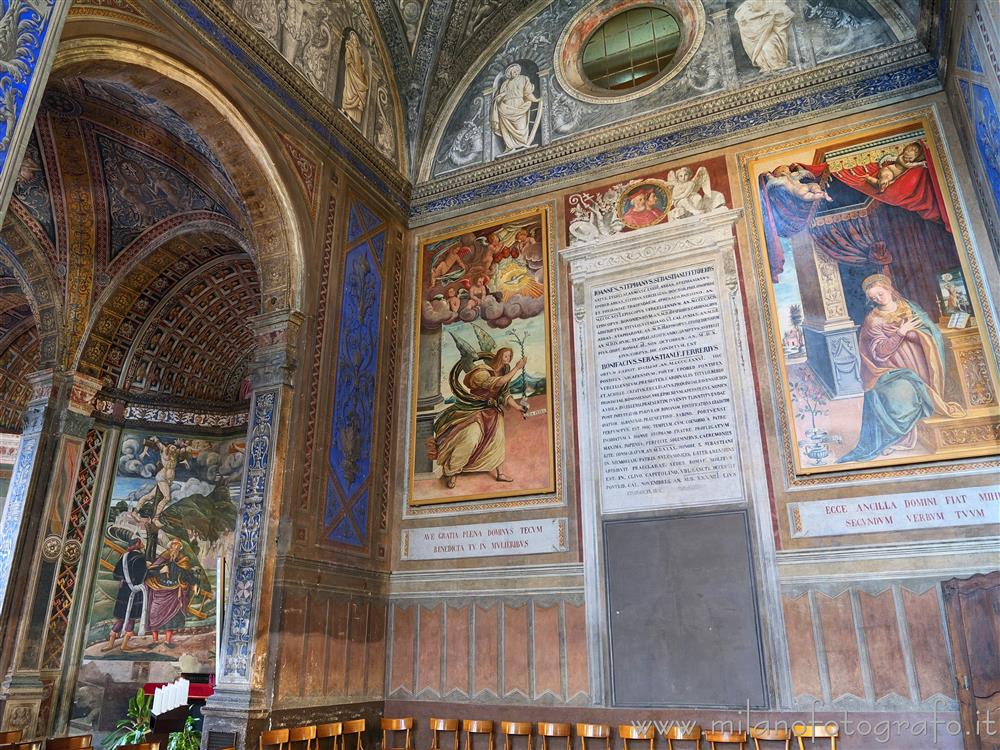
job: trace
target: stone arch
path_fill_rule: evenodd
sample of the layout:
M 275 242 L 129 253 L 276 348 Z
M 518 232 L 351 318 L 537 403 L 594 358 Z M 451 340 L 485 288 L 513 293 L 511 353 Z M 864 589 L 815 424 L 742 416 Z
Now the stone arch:
M 273 141 L 262 136 L 228 96 L 205 75 L 177 59 L 154 48 L 118 39 L 88 37 L 63 41 L 54 64 L 51 79 L 81 74 L 121 82 L 157 99 L 177 112 L 213 150 L 236 186 L 249 214 L 248 241 L 255 251 L 251 254 L 260 273 L 263 311 L 301 310 L 304 280 L 303 218 L 298 214 L 292 199 L 292 191 L 279 172 L 278 161 Z
M 39 369 L 55 367 L 62 356 L 65 343 L 63 327 L 63 309 L 61 285 L 51 262 L 36 239 L 14 212 L 8 211 L 3 223 L 2 236 L 0 240 L 0 268 L 6 267 L 17 281 L 31 309 L 37 328 L 39 359 Z

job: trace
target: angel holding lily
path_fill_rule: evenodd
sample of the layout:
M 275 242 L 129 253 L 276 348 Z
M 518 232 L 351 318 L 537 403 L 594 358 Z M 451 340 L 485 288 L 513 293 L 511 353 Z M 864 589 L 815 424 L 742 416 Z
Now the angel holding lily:
M 491 472 L 498 482 L 511 482 L 515 479 L 503 472 L 506 455 L 504 420 L 505 408 L 515 409 L 523 415 L 527 413 L 528 405 L 515 400 L 510 391 L 511 383 L 525 367 L 527 359 L 523 356 L 512 365 L 513 349 L 506 347 L 496 348 L 496 342 L 484 329 L 474 325 L 479 348 L 449 330 L 461 356 L 449 372 L 449 383 L 454 396 L 453 402 L 435 419 L 432 438 L 427 442 L 428 454 L 442 469 L 442 480 L 449 489 L 454 487 L 460 473 Z

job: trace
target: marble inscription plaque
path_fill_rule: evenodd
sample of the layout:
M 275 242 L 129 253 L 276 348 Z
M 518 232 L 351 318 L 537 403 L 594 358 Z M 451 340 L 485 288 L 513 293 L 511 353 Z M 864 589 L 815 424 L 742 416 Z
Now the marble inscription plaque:
M 1000 486 L 989 486 L 978 488 L 909 493 L 851 499 L 790 503 L 789 518 L 792 537 L 834 536 L 959 526 L 1000 524 Z
M 708 265 L 662 272 L 657 275 L 595 287 L 593 294 L 594 339 L 596 355 L 596 385 L 602 461 L 602 507 L 605 512 L 705 503 L 741 498 L 733 403 L 726 359 L 727 355 L 715 269 Z
M 565 518 L 467 525 L 431 527 L 403 530 L 401 559 L 412 560 L 456 559 L 508 555 L 540 554 L 567 551 Z

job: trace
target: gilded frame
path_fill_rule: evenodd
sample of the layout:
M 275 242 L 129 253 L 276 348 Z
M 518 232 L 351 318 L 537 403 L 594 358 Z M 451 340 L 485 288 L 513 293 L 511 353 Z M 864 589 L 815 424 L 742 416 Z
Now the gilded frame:
M 458 225 L 430 235 L 418 238 L 415 280 L 413 359 L 410 406 L 407 488 L 407 507 L 413 512 L 448 509 L 461 507 L 468 510 L 482 510 L 552 504 L 552 495 L 561 492 L 561 468 L 555 449 L 561 442 L 558 348 L 559 344 L 556 315 L 557 299 L 555 266 L 550 207 L 546 205 L 508 214 L 496 215 L 471 224 Z M 426 481 L 427 475 L 418 478 L 416 468 L 418 453 L 424 443 L 418 436 L 422 311 L 427 293 L 430 269 L 426 256 L 448 242 L 472 234 L 488 235 L 491 231 L 515 225 L 525 225 L 532 221 L 537 222 L 537 240 L 541 247 L 542 295 L 543 305 L 541 325 L 545 333 L 545 388 L 547 481 L 541 486 L 519 487 L 498 483 L 497 490 L 448 495 L 439 492 L 421 495 L 417 490 L 417 481 Z M 435 476 L 440 478 L 436 460 L 434 466 Z M 447 489 L 442 482 L 441 489 Z

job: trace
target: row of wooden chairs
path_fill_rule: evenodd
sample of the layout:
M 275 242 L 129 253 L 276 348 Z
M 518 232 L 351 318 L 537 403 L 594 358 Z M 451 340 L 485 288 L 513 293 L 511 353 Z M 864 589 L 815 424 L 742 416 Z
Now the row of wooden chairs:
M 341 750 L 363 750 L 363 734 L 367 728 L 365 718 L 346 721 L 269 730 L 262 733 L 259 742 L 260 750 L 267 748 L 277 748 L 277 750 L 294 750 L 302 743 L 302 750 L 322 750 Z
M 663 735 L 667 743 L 667 750 L 675 750 L 674 742 L 686 741 L 694 743 L 694 750 L 702 750 L 702 741 L 707 742 L 710 750 L 718 750 L 718 746 L 735 746 L 742 750 L 747 747 L 748 740 L 752 740 L 755 750 L 776 746 L 761 743 L 784 743 L 784 750 L 791 750 L 791 740 L 796 738 L 799 750 L 805 750 L 804 740 L 829 739 L 831 750 L 835 750 L 839 731 L 835 724 L 819 725 L 807 725 L 799 723 L 788 729 L 751 728 L 749 732 L 704 730 L 698 725 L 670 727 Z M 494 722 L 489 720 L 463 720 L 430 718 L 429 725 L 432 735 L 431 750 L 460 750 L 460 726 L 464 741 L 463 750 L 473 750 L 475 735 L 485 735 L 488 750 L 494 750 Z M 503 750 L 512 750 L 517 738 L 525 738 L 526 750 L 533 750 L 533 738 L 536 734 L 541 740 L 541 750 L 549 750 L 549 740 L 565 740 L 565 750 L 572 750 L 572 725 L 567 723 L 539 722 L 536 726 L 529 722 L 501 721 L 499 733 L 503 738 Z M 413 750 L 411 739 L 413 718 L 382 718 L 381 725 L 383 738 L 382 750 Z M 588 750 L 587 740 L 603 741 L 603 750 L 612 750 L 613 738 L 611 725 L 579 723 L 575 726 L 580 750 Z M 647 727 L 634 724 L 618 725 L 617 733 L 623 744 L 623 750 L 630 750 L 629 742 L 648 742 L 648 750 L 654 750 L 657 729 L 650 723 Z M 398 733 L 403 733 L 403 746 L 394 746 L 389 741 Z M 442 747 L 440 739 L 451 735 L 450 747 Z
M 79 735 L 64 737 L 50 738 L 46 740 L 27 741 L 21 742 L 22 730 L 7 730 L 0 733 L 0 750 L 92 750 L 92 735 Z

